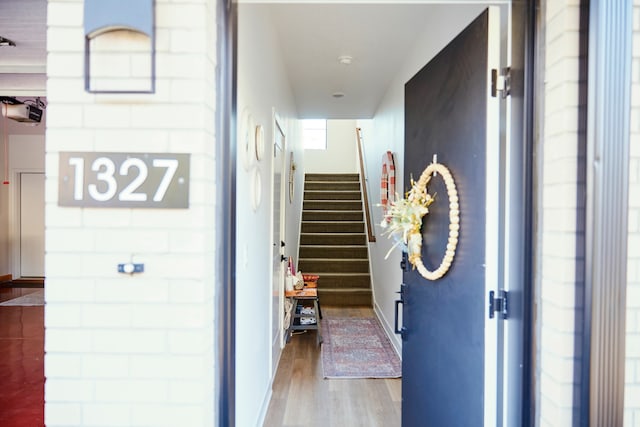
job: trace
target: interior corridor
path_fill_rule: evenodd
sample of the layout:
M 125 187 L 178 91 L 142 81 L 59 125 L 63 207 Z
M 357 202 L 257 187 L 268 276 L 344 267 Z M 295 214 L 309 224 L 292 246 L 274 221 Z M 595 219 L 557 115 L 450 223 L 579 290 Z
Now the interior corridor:
M 32 427 L 44 425 L 44 306 L 14 306 L 0 305 L 0 425 L 9 427 Z M 10 288 L 0 287 L 0 304 L 4 302 L 35 293 L 41 290 L 36 288 Z

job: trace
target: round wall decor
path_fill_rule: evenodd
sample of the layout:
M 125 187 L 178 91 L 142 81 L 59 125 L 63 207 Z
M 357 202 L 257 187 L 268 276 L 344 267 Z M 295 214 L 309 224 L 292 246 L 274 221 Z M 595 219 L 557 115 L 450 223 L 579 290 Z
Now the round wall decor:
M 242 113 L 238 141 L 238 148 L 241 156 L 244 169 L 248 171 L 254 163 L 255 153 L 254 155 L 255 135 L 253 118 L 248 108 L 245 108 Z
M 294 184 L 296 166 L 294 162 L 294 157 L 293 152 L 290 153 L 289 170 L 289 175 L 288 179 L 289 189 L 289 202 L 292 203 L 294 198 L 295 185 Z
M 263 158 L 265 149 L 264 134 L 264 129 L 262 125 L 257 125 L 254 130 L 255 134 L 255 158 L 259 161 Z
M 380 185 L 381 197 L 381 204 L 383 211 L 383 215 L 389 223 L 390 219 L 387 215 L 390 205 L 395 201 L 396 197 L 395 158 L 393 152 L 387 151 L 383 154 L 382 161 L 381 186 Z

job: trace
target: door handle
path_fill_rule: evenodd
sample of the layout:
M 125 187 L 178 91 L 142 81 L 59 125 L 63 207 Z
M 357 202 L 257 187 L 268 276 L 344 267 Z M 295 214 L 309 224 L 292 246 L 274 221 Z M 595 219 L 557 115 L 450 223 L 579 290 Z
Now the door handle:
M 281 255 L 281 262 L 283 262 L 287 261 L 287 257 L 285 255 Z
M 400 334 L 402 339 L 404 340 L 406 331 L 406 329 L 403 325 L 400 329 L 399 326 L 399 304 L 403 304 L 405 302 L 401 299 L 395 301 L 395 313 L 394 326 L 394 330 L 395 334 Z

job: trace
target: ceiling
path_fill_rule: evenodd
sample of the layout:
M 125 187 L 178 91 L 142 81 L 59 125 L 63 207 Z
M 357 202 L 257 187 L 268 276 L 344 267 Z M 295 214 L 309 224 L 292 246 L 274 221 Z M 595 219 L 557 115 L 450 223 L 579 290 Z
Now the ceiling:
M 442 14 L 466 5 L 448 5 L 422 4 L 430 0 L 395 1 L 389 3 L 382 0 L 370 0 L 365 3 L 356 1 L 318 3 L 312 0 L 292 2 L 285 0 L 273 3 L 256 0 L 240 0 L 240 26 L 242 7 L 262 7 L 267 9 L 277 29 L 287 73 L 301 118 L 367 118 L 372 116 L 403 60 L 414 47 L 415 40 L 434 23 L 442 19 Z M 17 47 L 0 47 L 0 96 L 44 96 L 46 84 L 46 24 L 47 0 L 0 0 L 0 36 L 13 40 Z M 337 58 L 342 55 L 352 56 L 351 66 L 340 64 Z M 468 0 L 476 9 L 483 2 Z M 331 96 L 337 92 L 345 94 L 340 99 Z

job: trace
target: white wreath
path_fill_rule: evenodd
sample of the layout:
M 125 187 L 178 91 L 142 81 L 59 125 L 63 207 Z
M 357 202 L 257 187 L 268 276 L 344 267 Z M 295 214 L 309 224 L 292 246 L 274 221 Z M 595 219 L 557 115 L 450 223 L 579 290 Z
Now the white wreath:
M 444 165 L 433 162 L 423 172 L 417 183 L 418 188 L 425 188 L 432 175 L 436 172 L 442 175 L 447 190 L 449 201 L 449 235 L 445 254 L 438 268 L 433 271 L 428 270 L 424 265 L 421 258 L 422 236 L 421 234 L 409 236 L 411 239 L 418 238 L 418 241 L 413 242 L 417 250 L 412 252 L 409 256 L 409 260 L 417 269 L 423 277 L 429 280 L 437 280 L 446 274 L 450 267 L 454 259 L 459 236 L 460 222 L 459 200 L 455 183 L 450 171 Z

